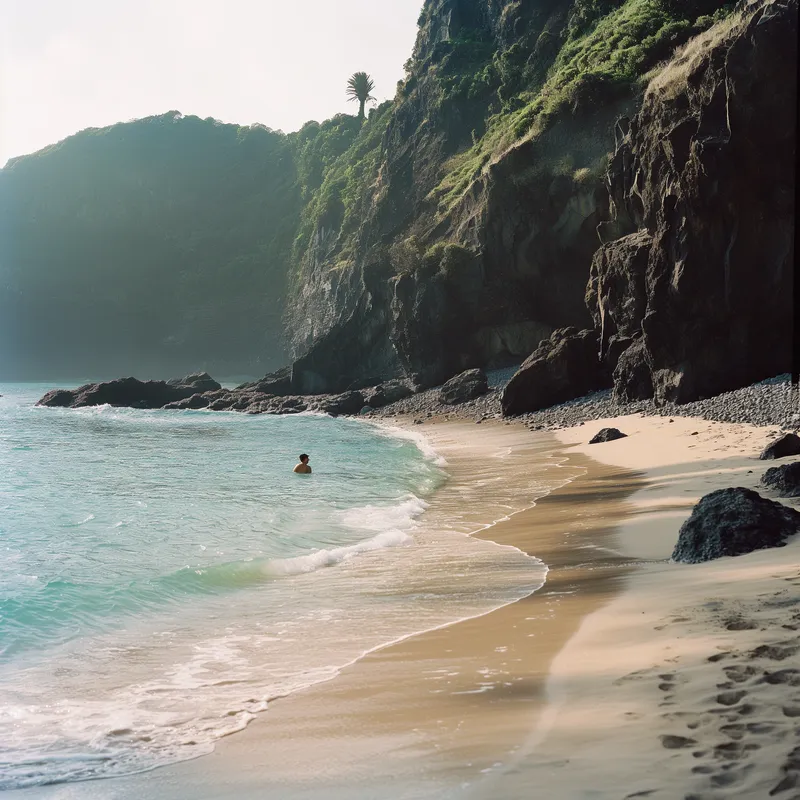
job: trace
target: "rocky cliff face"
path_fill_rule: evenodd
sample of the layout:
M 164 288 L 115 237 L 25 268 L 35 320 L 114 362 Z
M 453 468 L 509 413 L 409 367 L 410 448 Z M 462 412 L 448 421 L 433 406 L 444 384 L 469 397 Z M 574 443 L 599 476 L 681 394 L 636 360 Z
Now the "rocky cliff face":
M 410 71 L 389 114 L 359 224 L 348 230 L 342 206 L 320 219 L 304 254 L 289 318 L 297 354 L 295 389 L 338 390 L 364 378 L 406 374 L 430 386 L 465 368 L 520 361 L 559 324 L 585 326 L 590 321 L 583 302 L 587 265 L 597 244 L 595 227 L 607 210 L 599 170 L 589 171 L 603 155 L 609 144 L 572 117 L 534 140 L 517 141 L 503 153 L 476 152 L 474 144 L 486 134 L 488 111 L 500 111 L 496 76 L 484 84 L 473 77 L 497 62 L 497 54 L 514 52 L 520 76 L 525 65 L 530 80 L 541 82 L 557 51 L 573 3 L 556 0 L 529 2 L 457 0 L 430 0 L 425 6 Z M 476 158 L 474 173 L 454 197 L 441 182 L 455 160 Z M 560 136 L 572 144 L 567 170 L 557 170 L 554 163 L 565 154 L 563 144 L 553 145 Z M 614 119 L 614 109 L 600 115 L 607 128 Z
M 791 370 L 793 282 L 795 115 L 797 39 L 797 0 L 754 0 L 733 17 L 695 40 L 650 83 L 638 114 L 619 125 L 617 145 L 607 177 L 613 217 L 602 233 L 627 234 L 606 243 L 593 258 L 587 301 L 605 352 L 616 340 L 631 343 L 614 372 L 615 394 L 623 400 L 655 395 L 656 399 L 681 403 L 708 396 Z
M 589 328 L 592 314 L 606 316 L 584 298 L 592 256 L 601 242 L 648 225 L 628 210 L 618 178 L 610 194 L 602 184 L 608 155 L 615 148 L 615 119 L 634 112 L 640 100 L 641 76 L 715 21 L 689 2 L 679 19 L 670 17 L 662 0 L 428 0 L 423 9 L 415 51 L 394 103 L 380 118 L 381 133 L 357 182 L 343 171 L 328 187 L 329 201 L 317 214 L 299 258 L 289 318 L 295 351 L 295 390 L 339 391 L 370 378 L 408 375 L 427 387 L 469 367 L 519 363 L 558 327 Z M 632 338 L 642 328 L 637 318 L 626 335 L 607 327 L 605 337 Z M 623 155 L 621 140 L 613 164 L 624 172 L 634 155 Z M 632 146 L 631 131 L 619 129 L 616 136 Z M 722 5 L 708 0 L 704 12 Z M 636 131 L 651 127 L 643 117 Z

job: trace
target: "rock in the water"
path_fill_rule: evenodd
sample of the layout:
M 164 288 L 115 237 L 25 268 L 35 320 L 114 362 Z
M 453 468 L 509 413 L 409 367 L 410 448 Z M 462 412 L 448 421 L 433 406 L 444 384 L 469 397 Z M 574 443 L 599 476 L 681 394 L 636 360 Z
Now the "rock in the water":
M 623 438 L 627 438 L 627 434 L 622 433 L 619 429 L 613 428 L 603 428 L 590 440 L 589 444 L 608 442 Z
M 793 433 L 787 433 L 769 444 L 762 452 L 759 457 L 762 460 L 772 460 L 800 454 L 800 437 Z
M 108 404 L 112 406 L 145 409 L 158 409 L 168 404 L 188 398 L 198 392 L 190 386 L 175 386 L 162 381 L 141 381 L 131 377 L 107 382 L 84 385 L 74 390 L 54 390 L 44 395 L 36 405 L 45 406 L 71 407 L 75 408 Z
M 169 379 L 168 384 L 172 386 L 193 388 L 195 392 L 201 393 L 221 390 L 221 385 L 216 381 L 206 372 L 194 373 L 181 378 Z
M 549 339 L 541 342 L 539 346 L 526 360 L 507 385 L 502 396 L 502 408 L 504 416 L 514 416 L 546 408 L 584 395 L 594 390 L 606 388 L 611 382 L 599 359 L 599 343 L 597 335 L 593 331 L 565 328 L 555 331 Z
M 486 374 L 480 369 L 471 369 L 453 377 L 442 386 L 439 395 L 440 403 L 451 405 L 463 403 L 480 396 L 488 392 L 488 382 Z
M 704 496 L 694 508 L 690 517 L 681 527 L 678 540 L 672 555 L 672 560 L 687 563 L 697 563 L 725 556 L 735 556 L 766 548 L 782 546 L 787 538 L 800 531 L 800 513 L 782 504 L 762 497 L 752 490 L 738 487 L 718 490 Z
M 796 497 L 800 496 L 800 461 L 791 463 L 768 469 L 761 478 L 761 485 L 774 490 L 782 497 Z
M 210 405 L 211 401 L 201 393 L 197 393 L 185 399 L 166 404 L 163 408 L 166 410 L 194 410 L 206 408 Z

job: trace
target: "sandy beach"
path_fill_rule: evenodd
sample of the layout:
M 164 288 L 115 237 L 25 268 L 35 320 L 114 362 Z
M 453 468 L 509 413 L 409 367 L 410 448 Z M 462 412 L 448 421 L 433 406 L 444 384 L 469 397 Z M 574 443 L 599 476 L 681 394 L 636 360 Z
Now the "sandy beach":
M 800 576 L 798 544 L 692 567 L 668 562 L 680 525 L 701 495 L 726 485 L 755 487 L 766 466 L 756 456 L 774 430 L 691 419 L 631 416 L 548 433 L 532 433 L 518 424 L 434 421 L 416 427 L 447 460 L 452 479 L 432 503 L 425 525 L 457 523 L 456 529 L 519 548 L 543 560 L 550 567 L 545 586 L 527 598 L 484 615 L 401 641 L 365 656 L 330 681 L 274 702 L 246 731 L 221 741 L 211 756 L 127 778 L 9 792 L 9 798 L 97 798 L 436 798 L 731 798 L 796 797 L 800 781 L 797 728 L 800 711 Z M 557 471 L 566 485 L 534 503 L 526 492 L 532 469 Z M 588 447 L 588 439 L 606 423 L 622 429 L 628 438 Z

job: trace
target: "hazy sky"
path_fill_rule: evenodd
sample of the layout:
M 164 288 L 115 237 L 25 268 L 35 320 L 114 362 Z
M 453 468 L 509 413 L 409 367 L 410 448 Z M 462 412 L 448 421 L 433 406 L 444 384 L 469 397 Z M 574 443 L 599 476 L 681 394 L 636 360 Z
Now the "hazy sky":
M 354 113 L 356 104 L 347 102 L 344 93 L 347 77 L 361 69 L 373 75 L 378 100 L 392 97 L 412 48 L 422 0 L 0 0 L 0 167 L 9 157 L 32 152 L 86 127 L 97 127 L 172 110 L 244 124 L 259 122 L 288 132 L 299 128 L 307 119 L 325 119 L 338 112 Z

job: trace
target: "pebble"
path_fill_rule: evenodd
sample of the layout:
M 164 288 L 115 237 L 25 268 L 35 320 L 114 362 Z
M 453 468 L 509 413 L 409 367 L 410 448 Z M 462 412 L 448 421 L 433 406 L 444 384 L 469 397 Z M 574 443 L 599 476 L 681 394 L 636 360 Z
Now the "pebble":
M 800 426 L 800 399 L 797 386 L 792 385 L 788 373 L 756 384 L 712 397 L 681 405 L 669 403 L 657 407 L 652 399 L 624 404 L 614 403 L 610 389 L 594 393 L 550 408 L 520 416 L 519 420 L 534 430 L 553 429 L 578 425 L 596 420 L 634 414 L 669 417 L 671 423 L 675 417 L 695 417 L 710 421 L 744 423 L 760 426 L 779 426 L 785 430 L 797 430 Z M 439 387 L 417 394 L 374 412 L 370 416 L 383 417 L 405 414 L 432 416 L 450 415 L 455 418 L 474 420 L 498 419 L 502 417 L 500 403 L 502 389 L 513 374 L 513 370 L 488 372 L 490 390 L 487 394 L 456 407 L 443 405 L 438 402 Z

